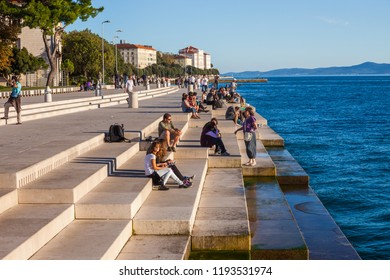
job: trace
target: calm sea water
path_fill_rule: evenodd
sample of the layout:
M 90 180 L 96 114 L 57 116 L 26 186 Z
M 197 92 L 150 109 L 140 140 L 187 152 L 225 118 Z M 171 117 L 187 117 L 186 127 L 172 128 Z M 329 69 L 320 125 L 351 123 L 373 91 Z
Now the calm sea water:
M 319 197 L 355 248 L 363 259 L 390 259 L 390 76 L 371 76 L 365 77 L 353 76 L 351 77 L 281 77 L 269 78 L 269 83 L 256 83 L 240 84 L 238 90 L 259 113 L 268 120 L 268 124 L 285 139 L 285 146 L 310 176 L 311 185 Z

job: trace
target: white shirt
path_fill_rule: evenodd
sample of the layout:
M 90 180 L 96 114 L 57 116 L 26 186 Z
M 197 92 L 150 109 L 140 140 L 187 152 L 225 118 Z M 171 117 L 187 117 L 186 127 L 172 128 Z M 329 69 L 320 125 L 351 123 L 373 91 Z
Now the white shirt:
M 152 174 L 155 170 L 153 169 L 152 162 L 153 159 L 156 160 L 156 156 L 152 153 L 145 155 L 144 163 L 145 175 L 148 176 Z
M 130 93 L 128 92 L 133 92 L 134 83 L 132 79 L 128 79 L 125 86 L 127 92 Z

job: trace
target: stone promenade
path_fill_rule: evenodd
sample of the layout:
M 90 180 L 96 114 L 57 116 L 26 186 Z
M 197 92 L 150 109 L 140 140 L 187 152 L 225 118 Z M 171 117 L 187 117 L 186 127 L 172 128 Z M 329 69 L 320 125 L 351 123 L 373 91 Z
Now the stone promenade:
M 357 253 L 309 186 L 309 177 L 284 147 L 284 140 L 267 125 L 267 120 L 257 114 L 257 120 L 263 125 L 258 129 L 257 165 L 252 167 L 241 166 L 247 160 L 241 134 L 234 135 L 235 124 L 224 119 L 225 108 L 202 113 L 200 120 L 190 119 L 188 114 L 182 113 L 180 106 L 183 89 L 170 87 L 140 92 L 139 109 L 128 108 L 123 90 L 105 90 L 101 96 L 94 96 L 94 91 L 53 95 L 53 103 L 43 103 L 43 96 L 23 97 L 23 125 L 14 125 L 15 114 L 11 113 L 9 121 L 0 123 L 0 259 L 180 259 L 359 259 Z M 168 156 L 175 159 L 181 172 L 186 175 L 196 175 L 193 185 L 190 189 L 180 189 L 171 182 L 169 191 L 155 191 L 149 178 L 144 177 L 143 161 L 148 143 L 143 140 L 149 136 L 156 137 L 158 124 L 165 112 L 172 113 L 173 123 L 184 132 L 176 152 Z M 201 128 L 212 117 L 218 118 L 224 142 L 231 156 L 226 157 L 214 155 L 212 150 L 198 146 Z M 104 135 L 112 123 L 123 124 L 130 143 L 104 143 Z

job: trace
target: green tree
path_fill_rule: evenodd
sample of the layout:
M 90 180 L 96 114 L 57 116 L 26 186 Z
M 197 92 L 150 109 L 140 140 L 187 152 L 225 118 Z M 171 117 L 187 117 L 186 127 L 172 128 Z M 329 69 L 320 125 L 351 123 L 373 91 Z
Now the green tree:
M 101 38 L 95 34 L 94 34 L 89 30 L 88 29 L 81 31 L 73 31 L 69 33 L 65 34 L 63 42 L 63 60 L 69 59 L 73 62 L 74 66 L 74 76 L 82 76 L 86 78 L 98 78 L 99 72 L 101 69 Z
M 22 19 L 22 26 L 27 26 L 31 28 L 38 28 L 42 30 L 42 39 L 44 43 L 46 52 L 50 66 L 50 70 L 46 85 L 48 88 L 52 84 L 57 68 L 56 60 L 60 55 L 60 47 L 64 30 L 68 25 L 73 23 L 78 19 L 85 21 L 90 17 L 94 17 L 103 10 L 103 7 L 95 8 L 92 5 L 91 0 L 79 0 L 75 1 L 69 0 L 26 0 L 18 1 L 19 5 L 12 4 L 13 2 L 6 0 L 0 0 L 0 7 L 11 14 L 15 18 Z M 53 44 L 51 47 L 47 39 L 48 35 L 53 37 Z
M 10 74 L 14 74 L 20 76 L 21 74 L 25 74 L 30 72 L 34 72 L 40 69 L 46 68 L 47 66 L 46 62 L 45 61 L 42 57 L 36 57 L 29 53 L 25 47 L 24 46 L 21 50 L 15 47 L 14 49 L 13 47 L 13 61 L 11 65 L 11 69 Z
M 17 40 L 17 36 L 20 32 L 21 28 L 18 20 L 12 20 L 11 16 L 9 11 L 8 14 L 5 8 L 4 10 L 4 5 L 3 1 L 0 1 L 0 74 L 5 78 L 7 78 L 7 75 L 10 71 L 11 64 L 13 60 L 13 52 L 12 50 L 14 42 Z
M 62 69 L 65 73 L 66 85 L 69 85 L 69 74 L 72 74 L 74 71 L 74 66 L 73 62 L 69 59 L 66 59 L 62 62 L 61 67 Z
M 101 71 L 102 64 L 101 37 L 91 32 L 91 31 L 87 29 L 82 31 L 73 31 L 64 35 L 63 44 L 63 60 L 70 59 L 74 65 L 74 71 L 72 76 L 76 77 L 80 77 L 83 81 L 87 79 L 97 80 Z M 115 70 L 115 47 L 104 40 L 105 70 L 105 81 L 107 77 L 113 77 Z M 118 69 L 120 73 L 126 69 L 126 68 L 120 55 L 118 55 Z
M 11 51 L 10 57 L 12 57 L 9 66 L 1 71 L 2 76 L 9 81 L 11 75 L 19 76 L 22 74 L 26 74 L 30 72 L 34 72 L 40 69 L 43 69 L 47 67 L 47 65 L 44 59 L 40 57 L 36 57 L 29 53 L 26 48 L 19 49 L 15 47 Z

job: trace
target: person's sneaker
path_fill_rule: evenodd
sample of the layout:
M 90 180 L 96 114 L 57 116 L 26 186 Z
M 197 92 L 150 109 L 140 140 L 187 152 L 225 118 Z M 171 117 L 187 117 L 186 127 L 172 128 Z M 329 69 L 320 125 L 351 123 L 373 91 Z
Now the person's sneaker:
M 17 122 L 16 125 L 21 125 L 22 123 L 21 122 Z
M 172 151 L 172 149 L 169 145 L 167 148 L 167 151 Z
M 223 152 L 222 154 L 221 152 L 221 156 L 229 156 L 231 155 L 227 152 Z
M 221 154 L 221 150 L 216 150 L 214 154 L 216 155 L 220 155 Z
M 192 183 L 186 180 L 185 180 L 182 185 L 179 185 L 179 188 L 188 188 L 192 186 Z
M 160 190 L 164 191 L 169 190 L 169 187 L 167 187 L 164 185 L 160 185 L 158 188 L 158 190 Z
M 176 152 L 176 148 L 174 146 L 172 147 L 171 148 L 172 152 Z
M 192 176 L 188 177 L 189 176 L 185 176 L 183 177 L 189 181 L 189 182 L 193 182 L 193 181 L 196 176 L 194 173 Z

